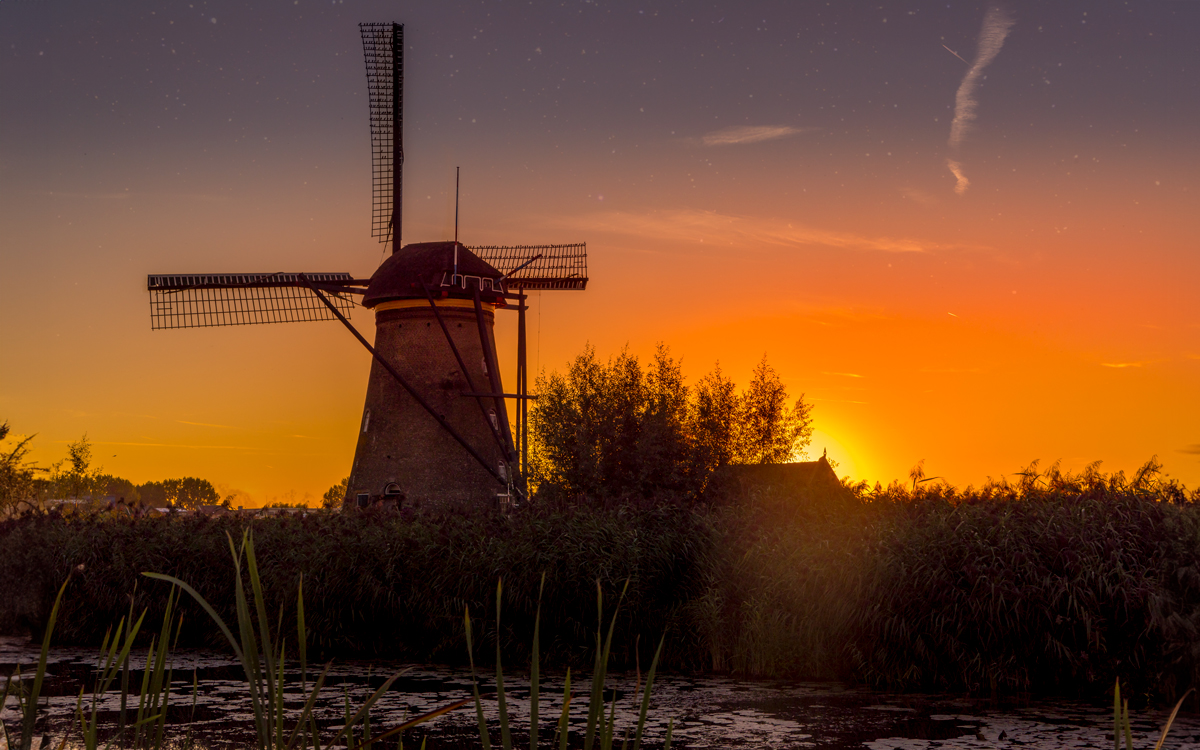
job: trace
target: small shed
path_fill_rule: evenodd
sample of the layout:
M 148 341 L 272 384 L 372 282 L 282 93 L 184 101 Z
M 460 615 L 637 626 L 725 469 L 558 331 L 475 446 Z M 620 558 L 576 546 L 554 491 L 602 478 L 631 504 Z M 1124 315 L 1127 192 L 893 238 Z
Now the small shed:
M 733 464 L 722 467 L 715 471 L 704 492 L 705 500 L 717 504 L 764 503 L 789 506 L 796 509 L 831 510 L 854 505 L 855 500 L 851 492 L 845 488 L 824 454 L 819 460 L 776 464 Z

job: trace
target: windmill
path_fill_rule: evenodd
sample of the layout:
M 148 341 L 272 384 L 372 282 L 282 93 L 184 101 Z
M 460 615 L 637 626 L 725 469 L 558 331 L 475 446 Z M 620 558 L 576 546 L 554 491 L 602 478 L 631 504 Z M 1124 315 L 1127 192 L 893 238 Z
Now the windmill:
M 526 329 L 529 290 L 584 290 L 587 284 L 586 245 L 466 246 L 455 240 L 402 245 L 403 24 L 363 22 L 360 26 L 367 68 L 372 152 L 372 234 L 393 251 L 368 279 L 345 273 L 158 274 L 148 276 L 152 329 L 166 329 L 308 321 L 337 320 L 371 353 L 373 360 L 345 504 L 364 507 L 380 501 L 397 504 L 474 503 L 491 498 L 507 504 L 527 495 L 524 481 L 528 460 L 528 391 Z M 494 334 L 495 315 L 504 309 L 517 311 L 516 385 L 512 393 L 503 391 Z M 376 331 L 374 346 L 349 322 L 356 305 L 375 311 Z M 514 421 L 509 419 L 506 401 L 515 400 Z

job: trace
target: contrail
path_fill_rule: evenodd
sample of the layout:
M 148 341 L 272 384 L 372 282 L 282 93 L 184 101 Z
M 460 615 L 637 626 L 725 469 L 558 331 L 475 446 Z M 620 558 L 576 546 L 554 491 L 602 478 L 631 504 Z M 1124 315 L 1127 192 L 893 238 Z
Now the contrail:
M 979 38 L 976 57 L 963 79 L 956 93 L 955 114 L 951 127 L 949 146 L 957 150 L 965 139 L 970 124 L 974 121 L 977 102 L 974 95 L 983 71 L 997 56 L 1013 24 L 1013 20 L 1000 5 L 992 5 L 985 14 Z M 948 166 L 958 180 L 955 190 L 960 195 L 965 192 L 969 184 L 958 162 L 948 159 Z
M 963 172 L 961 163 L 947 158 L 947 166 L 957 179 L 955 188 L 955 192 L 960 195 L 966 192 L 970 184 L 969 181 Z
M 956 94 L 955 116 L 953 120 L 949 142 L 951 146 L 957 148 L 964 140 L 968 126 L 975 118 L 976 101 L 974 95 L 979 80 L 985 67 L 993 61 L 1000 51 L 1001 47 L 1013 24 L 1012 20 L 1000 6 L 992 6 L 986 13 L 979 38 L 977 55 L 974 62 L 964 77 Z

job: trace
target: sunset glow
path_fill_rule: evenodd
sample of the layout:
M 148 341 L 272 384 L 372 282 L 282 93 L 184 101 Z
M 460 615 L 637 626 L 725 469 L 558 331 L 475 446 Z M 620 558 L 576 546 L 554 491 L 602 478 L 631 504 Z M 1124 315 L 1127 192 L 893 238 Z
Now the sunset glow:
M 404 242 L 445 240 L 454 234 L 454 167 L 462 166 L 459 236 L 466 245 L 588 242 L 588 290 L 532 295 L 530 367 L 559 371 L 589 343 L 605 358 L 627 348 L 643 358 L 665 342 L 693 382 L 717 365 L 743 387 L 764 353 L 790 389 L 815 404 L 812 458 L 825 451 L 852 480 L 891 482 L 923 458 L 926 474 L 962 485 L 1013 474 L 1034 460 L 1130 472 L 1156 455 L 1173 478 L 1200 485 L 1200 212 L 1197 208 L 1200 4 L 927 3 L 834 7 L 779 2 L 698 4 L 312 3 L 249 8 L 225 0 L 193 3 L 0 2 L 0 285 L 0 420 L 35 438 L 33 458 L 50 465 L 86 432 L 104 471 L 140 482 L 184 475 L 204 477 L 250 506 L 278 500 L 313 502 L 349 472 L 371 359 L 337 322 L 150 331 L 146 274 L 343 270 L 366 278 L 381 262 L 383 247 L 370 237 L 371 171 L 359 20 L 406 24 Z M 516 315 L 500 312 L 496 339 L 511 383 Z M 351 319 L 370 339 L 374 316 L 359 308 Z

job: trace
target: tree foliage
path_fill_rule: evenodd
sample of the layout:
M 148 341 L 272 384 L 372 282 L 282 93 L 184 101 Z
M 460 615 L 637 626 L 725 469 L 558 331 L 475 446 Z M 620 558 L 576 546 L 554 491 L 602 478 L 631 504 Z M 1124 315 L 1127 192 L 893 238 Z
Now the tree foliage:
M 338 483 L 329 488 L 324 494 L 322 500 L 322 507 L 328 509 L 334 509 L 341 508 L 348 493 L 349 485 L 349 477 L 347 476 Z
M 171 506 L 187 510 L 194 510 L 206 505 L 222 504 L 227 508 L 230 503 L 228 499 L 221 503 L 220 495 L 215 488 L 208 480 L 192 477 L 162 480 L 161 482 L 148 482 L 138 487 L 142 502 L 155 507 Z
M 789 408 L 787 391 L 781 379 L 764 357 L 754 371 L 748 388 L 742 396 L 737 429 L 739 433 L 735 442 L 735 462 L 756 464 L 788 462 L 797 450 L 797 446 L 805 447 L 811 442 L 812 428 L 811 405 L 803 402 L 803 395 Z
M 36 491 L 37 475 L 48 470 L 26 460 L 31 449 L 30 444 L 35 436 L 31 435 L 0 448 L 0 511 L 13 507 L 19 502 L 32 498 Z M 9 422 L 5 421 L 0 426 L 0 444 L 4 444 L 8 439 L 10 432 Z
M 66 459 L 53 465 L 51 469 L 51 477 L 56 486 L 56 494 L 63 498 L 80 498 L 89 497 L 99 494 L 102 468 L 92 465 L 93 450 L 85 432 L 80 440 L 69 444 Z
M 792 404 L 781 379 L 764 357 L 754 371 L 749 387 L 742 393 L 718 366 L 691 387 L 686 384 L 681 365 L 661 343 L 645 368 L 626 350 L 602 363 L 590 345 L 569 364 L 566 373 L 541 374 L 536 382 L 538 397 L 531 411 L 531 480 L 541 493 L 566 497 L 687 496 L 701 490 L 715 469 L 730 463 L 780 463 L 802 457 L 812 435 L 812 412 L 802 395 Z

